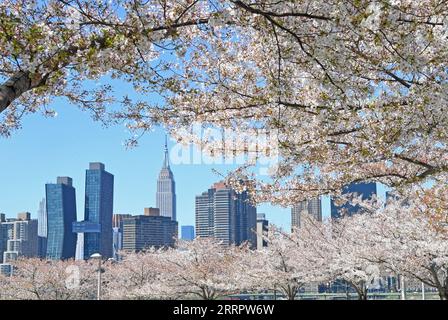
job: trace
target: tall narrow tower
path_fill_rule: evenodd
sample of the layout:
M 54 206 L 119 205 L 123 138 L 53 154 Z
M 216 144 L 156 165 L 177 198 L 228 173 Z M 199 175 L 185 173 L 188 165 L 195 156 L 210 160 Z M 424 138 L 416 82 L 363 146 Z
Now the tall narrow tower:
M 157 186 L 156 201 L 156 205 L 160 210 L 160 215 L 163 216 L 169 217 L 173 220 L 176 220 L 176 204 L 175 183 L 173 174 L 170 168 L 169 162 L 169 158 L 167 144 L 167 138 L 165 135 L 165 141 L 164 158 L 163 165 L 158 177 Z
M 86 229 L 84 231 L 84 258 L 87 259 L 94 253 L 99 253 L 105 258 L 111 258 L 113 255 L 112 243 L 113 243 L 112 229 L 114 177 L 111 173 L 107 172 L 103 163 L 95 162 L 89 164 L 89 168 L 86 172 L 85 197 L 84 225 Z M 90 225 L 95 230 L 88 230 Z
M 46 189 L 46 201 L 47 223 L 47 239 L 46 258 L 53 260 L 62 260 L 74 258 L 76 249 L 77 235 L 72 232 L 72 225 L 76 220 L 76 204 L 75 189 L 72 184 L 72 179 L 69 177 L 57 177 L 57 184 L 48 183 L 45 185 Z

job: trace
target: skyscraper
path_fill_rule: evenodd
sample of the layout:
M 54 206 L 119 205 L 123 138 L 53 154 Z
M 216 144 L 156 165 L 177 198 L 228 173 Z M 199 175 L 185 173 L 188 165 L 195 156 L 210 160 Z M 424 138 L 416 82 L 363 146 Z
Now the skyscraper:
M 47 233 L 47 220 L 46 205 L 46 201 L 44 197 L 39 203 L 38 216 L 38 253 L 39 257 L 44 258 L 46 255 Z
M 342 194 L 349 194 L 351 193 L 358 198 L 360 195 L 362 200 L 367 200 L 372 198 L 372 196 L 377 194 L 376 183 L 353 183 L 343 188 Z M 340 206 L 336 206 L 332 198 L 331 201 L 331 217 L 334 219 L 340 218 L 341 216 L 346 215 L 350 216 L 359 212 L 360 208 L 358 205 L 353 205 L 348 202 Z
M 113 257 L 114 259 L 119 260 L 119 253 L 123 248 L 123 219 L 133 217 L 129 214 L 114 214 L 113 217 L 112 227 L 113 229 Z
M 189 226 L 189 225 L 187 226 L 182 226 L 181 229 L 181 239 L 184 240 L 190 241 L 194 239 L 195 235 L 194 234 L 194 226 Z
M 46 205 L 46 199 L 44 198 L 39 202 L 38 217 L 38 235 L 44 237 L 48 236 L 47 235 L 47 224 Z
M 159 214 L 156 210 L 145 210 L 145 215 L 127 217 L 123 218 L 123 250 L 137 252 L 151 247 L 155 247 L 157 248 L 174 246 L 175 238 L 177 238 L 177 233 L 178 223 L 169 217 L 161 216 Z
M 72 185 L 72 179 L 68 177 L 57 177 L 57 184 L 46 184 L 46 201 L 47 223 L 47 244 L 46 257 L 53 260 L 74 258 L 76 247 L 76 235 L 72 231 L 72 225 L 76 220 L 76 200 L 75 189 Z
M 176 204 L 175 183 L 173 174 L 170 168 L 169 162 L 169 158 L 166 137 L 165 139 L 164 162 L 158 178 L 157 185 L 156 201 L 156 205 L 160 210 L 160 215 L 162 216 L 169 217 L 175 221 L 177 217 L 176 216 Z
M 0 213 L 0 264 L 3 260 L 3 252 L 6 251 L 7 242 L 8 238 L 8 233 L 7 228 L 5 223 L 6 221 L 6 216 L 4 213 Z
M 257 215 L 257 224 L 256 228 L 257 236 L 257 243 L 256 248 L 259 250 L 267 246 L 267 242 L 263 237 L 264 233 L 268 231 L 269 220 L 266 220 L 265 214 L 261 213 L 258 214 Z
M 300 202 L 292 207 L 291 212 L 291 229 L 300 228 L 301 224 L 301 219 L 305 213 L 311 216 L 318 221 L 322 221 L 322 208 L 320 196 L 316 198 L 308 199 Z
M 38 251 L 37 220 L 32 220 L 29 212 L 25 212 L 17 214 L 17 219 L 8 219 L 8 222 L 2 222 L 3 230 L 6 230 L 6 237 L 4 237 L 2 241 L 6 240 L 6 247 L 4 247 L 3 258 L 3 262 L 6 263 L 16 259 L 20 256 L 31 257 L 35 257 L 38 255 Z
M 89 168 L 86 172 L 85 193 L 85 204 L 84 221 L 86 228 L 84 235 L 84 258 L 87 259 L 94 253 L 99 253 L 105 258 L 110 258 L 114 255 L 112 246 L 113 242 L 112 229 L 113 203 L 114 177 L 111 173 L 105 171 L 105 166 L 101 163 L 90 163 Z
M 256 244 L 256 208 L 249 203 L 249 198 L 247 192 L 239 194 L 232 189 L 228 187 L 223 183 L 215 183 L 209 190 L 196 197 L 196 207 L 195 211 L 196 227 L 196 237 L 213 237 L 220 240 L 225 244 L 234 244 L 238 245 L 248 240 L 254 247 Z
M 201 194 L 196 196 L 195 203 L 195 229 L 197 237 L 214 237 L 214 197 L 215 189 L 212 188 L 207 191 Z

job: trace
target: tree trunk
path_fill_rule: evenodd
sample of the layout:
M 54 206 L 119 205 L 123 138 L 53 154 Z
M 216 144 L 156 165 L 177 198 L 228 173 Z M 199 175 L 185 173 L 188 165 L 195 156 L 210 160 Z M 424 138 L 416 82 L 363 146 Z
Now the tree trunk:
M 363 282 L 359 284 L 360 285 L 352 283 L 352 285 L 356 291 L 358 295 L 358 300 L 366 300 L 368 299 L 367 292 L 367 288 L 365 284 L 365 282 Z
M 367 300 L 367 292 L 358 292 L 358 300 Z
M 448 287 L 439 287 L 438 290 L 439 296 L 441 301 L 442 300 L 448 300 Z
M 297 296 L 298 289 L 297 287 L 289 285 L 287 285 L 285 289 L 285 293 L 288 300 L 295 300 L 296 294 Z
M 25 92 L 32 89 L 32 82 L 29 76 L 29 72 L 21 71 L 15 74 L 4 83 L 0 87 L 0 113 L 4 111 L 13 101 L 19 97 Z

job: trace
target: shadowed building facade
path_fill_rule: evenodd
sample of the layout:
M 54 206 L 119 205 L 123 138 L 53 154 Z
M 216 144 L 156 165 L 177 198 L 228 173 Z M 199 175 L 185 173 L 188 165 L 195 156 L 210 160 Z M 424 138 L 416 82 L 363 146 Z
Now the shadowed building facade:
M 68 177 L 57 177 L 57 184 L 46 184 L 46 201 L 47 223 L 47 242 L 46 255 L 47 259 L 58 260 L 63 259 L 70 259 L 75 257 L 76 245 L 76 234 L 72 232 L 72 225 L 76 220 L 76 202 L 75 189 L 72 185 L 72 179 Z
M 112 218 L 113 214 L 114 178 L 112 174 L 106 171 L 103 163 L 90 163 L 89 168 L 86 172 L 85 193 L 85 200 L 84 223 L 86 227 L 84 234 L 84 259 L 88 259 L 93 253 L 99 253 L 105 258 L 111 258 L 113 254 Z
M 169 217 L 161 216 L 158 210 L 154 210 L 157 208 L 145 208 L 145 215 L 134 216 L 128 217 L 124 217 L 122 221 L 123 229 L 123 250 L 136 252 L 144 250 L 150 247 L 160 248 L 161 247 L 173 247 L 177 236 L 178 223 Z

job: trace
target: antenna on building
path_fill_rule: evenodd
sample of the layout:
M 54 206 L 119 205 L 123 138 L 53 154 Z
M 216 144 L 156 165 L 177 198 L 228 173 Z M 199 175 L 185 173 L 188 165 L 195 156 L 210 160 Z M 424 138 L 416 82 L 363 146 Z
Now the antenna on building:
M 165 137 L 164 154 L 164 163 L 163 167 L 165 168 L 169 168 L 169 159 L 167 143 L 167 136 L 165 133 Z

